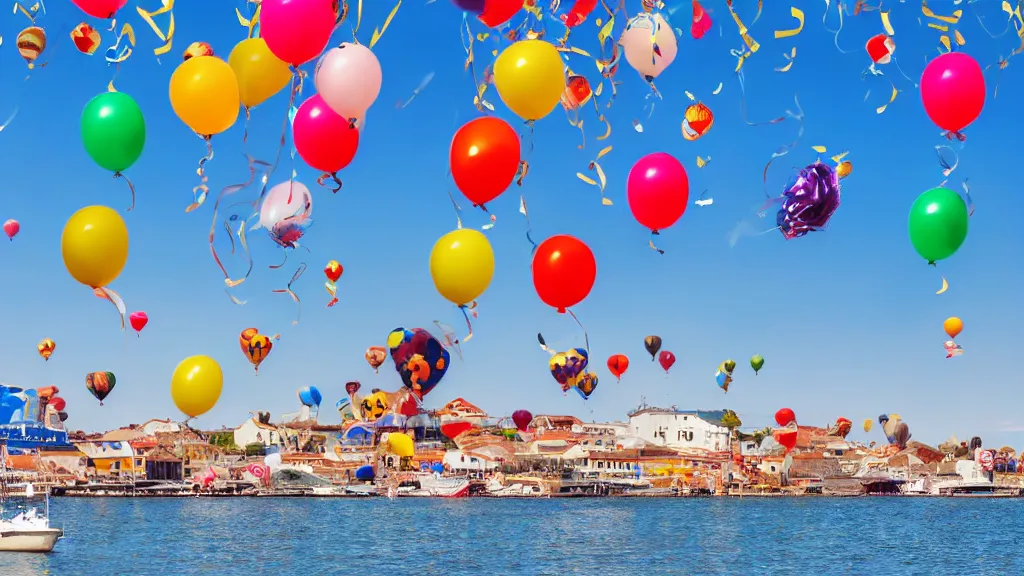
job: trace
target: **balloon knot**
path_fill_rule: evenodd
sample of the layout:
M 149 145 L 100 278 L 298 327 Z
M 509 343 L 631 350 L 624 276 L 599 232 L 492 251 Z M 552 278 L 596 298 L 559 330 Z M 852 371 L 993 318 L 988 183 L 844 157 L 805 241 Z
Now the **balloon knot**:
M 557 309 L 557 313 L 561 314 L 565 314 L 567 312 L 566 308 L 562 307 L 558 307 Z
M 936 267 L 937 269 L 937 265 L 935 261 L 929 261 L 928 264 L 929 266 Z

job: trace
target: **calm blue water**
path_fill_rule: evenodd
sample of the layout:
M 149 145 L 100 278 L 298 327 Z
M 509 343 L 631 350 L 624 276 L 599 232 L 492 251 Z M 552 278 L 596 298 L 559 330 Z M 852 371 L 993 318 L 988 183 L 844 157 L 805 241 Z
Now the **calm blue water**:
M 0 575 L 243 575 L 262 574 L 316 576 L 334 574 L 556 575 L 767 574 L 777 575 L 882 574 L 1023 574 L 1024 557 L 1015 546 L 1024 530 L 1024 500 L 996 500 L 872 498 L 848 499 L 623 499 L 523 500 L 465 499 L 456 501 L 405 499 L 393 502 L 383 499 L 110 499 L 52 499 L 52 520 L 63 525 L 67 534 L 51 555 L 16 555 L 0 553 Z

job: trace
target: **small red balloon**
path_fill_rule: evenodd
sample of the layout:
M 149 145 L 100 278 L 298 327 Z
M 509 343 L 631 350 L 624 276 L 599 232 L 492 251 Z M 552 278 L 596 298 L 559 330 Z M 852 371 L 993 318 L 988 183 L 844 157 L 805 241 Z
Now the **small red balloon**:
M 441 432 L 448 438 L 453 440 L 461 434 L 470 430 L 474 427 L 472 423 L 465 421 L 453 421 L 441 425 Z
M 60 412 L 64 411 L 66 407 L 66 401 L 60 397 L 55 396 L 49 399 L 48 405 L 53 407 L 55 411 Z
M 308 165 L 316 170 L 333 174 L 349 165 L 357 152 L 359 141 L 359 131 L 353 120 L 344 118 L 332 110 L 319 95 L 314 95 L 300 105 L 292 123 L 294 145 L 297 152 Z
M 512 415 L 512 420 L 520 431 L 526 431 L 534 416 L 528 410 L 516 410 Z
M 510 20 L 523 6 L 523 0 L 485 0 L 483 11 L 478 17 L 480 21 L 489 27 L 494 28 L 502 25 Z
M 688 176 L 682 164 L 668 153 L 652 153 L 638 160 L 630 170 L 627 181 L 627 198 L 631 211 L 638 222 L 646 228 L 656 232 L 670 227 L 683 216 L 688 204 L 689 194 Z
M 628 356 L 621 354 L 615 354 L 608 359 L 607 364 L 610 372 L 619 380 L 623 374 L 627 371 L 629 364 Z
M 592 252 L 586 244 L 571 235 L 558 235 L 547 239 L 537 247 L 532 262 L 532 272 L 535 289 L 543 302 L 556 308 L 559 313 L 565 313 L 567 308 L 574 306 L 586 298 L 590 292 L 596 279 L 596 261 Z
M 793 449 L 796 445 L 798 436 L 798 431 L 794 428 L 789 430 L 775 430 L 772 434 L 774 439 L 781 445 L 785 447 L 787 453 Z
M 941 55 L 930 61 L 923 72 L 920 84 L 920 91 L 925 110 L 929 117 L 938 127 L 951 132 L 959 132 L 978 118 L 984 107 L 986 88 L 982 69 L 975 59 L 963 52 L 949 52 Z
M 668 373 L 669 369 L 673 366 L 676 361 L 676 357 L 672 352 L 665 350 L 660 352 L 658 359 L 660 364 L 664 370 Z
M 481 117 L 466 123 L 456 133 L 450 146 L 450 168 L 456 187 L 477 207 L 495 199 L 510 186 L 519 170 L 520 162 L 520 142 L 515 130 L 503 120 L 493 117 Z
M 12 240 L 20 231 L 20 224 L 17 220 L 13 219 L 9 219 L 3 223 L 3 229 L 5 234 Z
M 775 420 L 779 426 L 788 426 L 796 421 L 795 412 L 789 408 L 782 408 L 775 413 Z
M 138 311 L 130 314 L 129 319 L 131 327 L 139 333 L 148 323 L 148 315 L 144 312 Z

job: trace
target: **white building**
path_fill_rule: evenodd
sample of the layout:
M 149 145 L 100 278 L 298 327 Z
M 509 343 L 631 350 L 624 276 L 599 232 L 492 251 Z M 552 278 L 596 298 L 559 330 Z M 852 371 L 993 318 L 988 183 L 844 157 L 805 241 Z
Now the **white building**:
M 710 451 L 724 451 L 729 449 L 729 429 L 722 425 L 723 411 L 680 410 L 649 407 L 643 407 L 628 415 L 630 435 L 648 441 L 657 446 L 665 446 L 675 449 L 700 449 Z
M 607 423 L 584 423 L 581 425 L 582 433 L 587 434 L 603 436 L 629 436 L 629 424 L 622 422 L 609 422 Z
M 268 424 L 261 423 L 255 418 L 249 418 L 233 432 L 235 446 L 242 448 L 250 444 L 261 444 L 267 447 L 284 443 L 281 434 L 275 426 Z

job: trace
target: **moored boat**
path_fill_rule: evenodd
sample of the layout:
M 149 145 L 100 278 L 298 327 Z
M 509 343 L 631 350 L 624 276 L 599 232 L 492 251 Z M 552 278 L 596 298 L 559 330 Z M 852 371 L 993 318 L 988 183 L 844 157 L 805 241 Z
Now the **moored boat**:
M 417 473 L 404 478 L 397 489 L 397 496 L 410 497 L 428 497 L 457 498 L 468 497 L 470 489 L 470 483 L 468 479 L 462 478 L 443 477 L 432 473 Z

